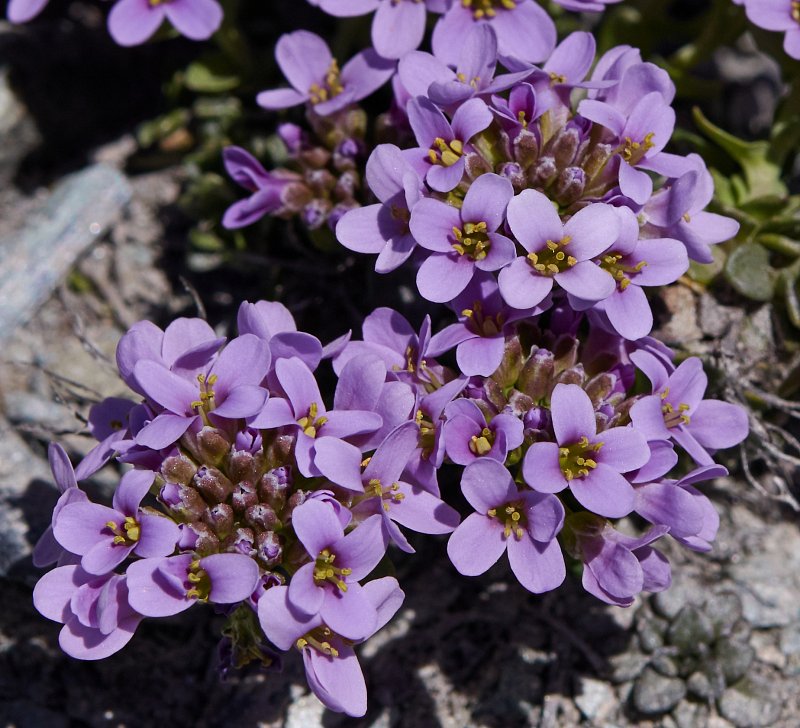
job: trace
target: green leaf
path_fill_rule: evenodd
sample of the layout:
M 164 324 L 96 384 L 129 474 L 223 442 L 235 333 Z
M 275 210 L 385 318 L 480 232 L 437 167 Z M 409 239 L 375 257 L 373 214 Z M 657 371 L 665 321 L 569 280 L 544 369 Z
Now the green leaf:
M 758 243 L 745 243 L 736 248 L 728 257 L 725 267 L 725 274 L 730 283 L 739 293 L 757 301 L 768 301 L 772 299 L 775 293 L 777 278 L 777 273 L 770 265 L 769 251 Z
M 232 90 L 238 87 L 240 83 L 240 78 L 233 70 L 229 61 L 223 55 L 212 55 L 191 63 L 186 70 L 185 79 L 186 86 L 191 90 L 202 93 L 220 93 Z
M 770 142 L 764 141 L 746 142 L 720 128 L 707 119 L 699 108 L 695 106 L 693 113 L 695 122 L 702 131 L 740 165 L 744 173 L 748 194 L 742 201 L 756 197 L 786 196 L 787 190 L 781 179 L 781 167 L 769 160 Z
M 189 239 L 192 246 L 197 250 L 207 252 L 217 252 L 225 249 L 225 243 L 220 237 L 213 233 L 194 228 L 189 233 Z

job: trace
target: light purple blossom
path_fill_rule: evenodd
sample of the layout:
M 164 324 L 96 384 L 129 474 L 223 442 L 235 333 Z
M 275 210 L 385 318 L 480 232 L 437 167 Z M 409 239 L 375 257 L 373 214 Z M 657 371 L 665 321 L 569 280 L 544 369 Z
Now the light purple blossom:
M 113 508 L 85 501 L 71 503 L 63 507 L 54 521 L 54 536 L 61 545 L 70 552 L 82 556 L 81 566 L 88 573 L 102 576 L 121 564 L 132 552 L 143 558 L 166 556 L 173 552 L 179 537 L 178 527 L 172 520 L 140 509 L 140 504 L 154 482 L 155 474 L 149 471 L 133 470 L 123 476 L 113 498 Z
M 409 121 L 419 147 L 406 152 L 407 158 L 433 189 L 440 192 L 448 192 L 458 185 L 463 175 L 465 166 L 464 155 L 469 149 L 471 138 L 490 126 L 493 117 L 485 103 L 477 98 L 470 99 L 459 106 L 453 115 L 451 124 L 437 106 L 428 97 L 418 96 L 410 101 L 407 107 Z
M 438 20 L 433 32 L 432 43 L 435 56 L 454 67 L 458 62 L 462 43 L 476 23 L 489 25 L 497 35 L 499 55 L 512 56 L 524 61 L 539 62 L 546 59 L 556 44 L 556 28 L 548 14 L 532 0 L 461 0 L 452 4 L 446 14 Z
M 336 226 L 336 235 L 339 242 L 347 248 L 361 253 L 378 254 L 374 270 L 379 273 L 387 273 L 397 268 L 405 262 L 414 250 L 416 242 L 409 229 L 410 210 L 420 200 L 424 188 L 419 174 L 406 160 L 400 149 L 393 145 L 383 144 L 377 146 L 367 161 L 366 170 L 367 186 L 381 202 L 351 210 L 345 213 Z
M 439 534 L 452 532 L 459 520 L 457 512 L 439 498 L 420 487 L 403 481 L 401 476 L 418 445 L 419 434 L 417 424 L 410 421 L 396 427 L 378 447 L 362 470 L 361 452 L 353 446 L 345 450 L 323 437 L 317 444 L 316 463 L 325 476 L 338 485 L 363 494 L 356 497 L 351 510 L 355 517 L 364 519 L 377 513 L 381 517 L 384 539 L 387 544 L 391 541 L 403 550 L 410 553 L 414 551 L 396 523 L 420 533 Z
M 650 451 L 643 435 L 631 427 L 615 427 L 598 433 L 593 405 L 585 391 L 575 384 L 557 384 L 551 395 L 551 415 L 556 442 L 535 442 L 525 454 L 522 470 L 525 480 L 534 490 L 547 493 L 555 493 L 569 487 L 576 499 L 591 512 L 611 518 L 623 517 L 633 511 L 635 499 L 633 487 L 622 474 L 643 467 L 650 458 Z
M 513 195 L 513 187 L 508 180 L 495 174 L 483 174 L 470 186 L 460 209 L 431 198 L 424 198 L 415 205 L 411 213 L 410 229 L 418 244 L 432 253 L 422 264 L 417 275 L 417 286 L 422 296 L 430 301 L 442 303 L 452 300 L 464 290 L 472 279 L 476 270 L 497 271 L 512 261 L 515 253 L 514 243 L 506 236 L 496 232 L 504 222 L 506 209 Z
M 556 538 L 564 523 L 564 508 L 555 496 L 537 493 L 529 490 L 520 491 L 507 469 L 495 460 L 484 459 L 469 465 L 464 471 L 461 483 L 462 492 L 476 512 L 468 516 L 449 539 L 447 549 L 450 559 L 459 572 L 470 577 L 486 572 L 506 550 L 512 570 L 522 586 L 534 593 L 540 593 L 554 589 L 562 583 L 566 574 L 564 560 Z
M 445 411 L 446 419 L 443 430 L 444 443 L 447 455 L 454 463 L 465 466 L 484 457 L 504 463 L 509 452 L 520 446 L 523 441 L 523 423 L 517 416 L 503 413 L 496 415 L 487 423 L 485 413 L 470 399 L 457 399 L 449 404 Z
M 152 36 L 166 19 L 184 36 L 193 40 L 205 40 L 212 36 L 220 26 L 223 18 L 222 7 L 214 0 L 164 0 L 160 3 L 149 0 L 118 0 L 112 8 L 108 18 L 108 30 L 113 39 L 121 46 L 131 46 L 143 43 Z
M 47 5 L 50 0 L 9 0 L 6 14 L 7 18 L 11 23 L 18 24 L 25 23 L 31 20 L 41 13 Z
M 592 259 L 607 250 L 619 236 L 620 224 L 615 208 L 598 202 L 582 209 L 563 224 L 551 201 L 541 192 L 528 189 L 513 198 L 508 206 L 507 218 L 511 231 L 528 254 L 517 258 L 500 272 L 498 280 L 501 294 L 507 303 L 515 308 L 526 309 L 540 304 L 551 291 L 555 281 L 568 292 L 585 300 L 600 301 L 612 294 L 615 289 L 615 282 L 611 275 L 595 264 Z
M 188 553 L 164 558 L 147 558 L 133 562 L 127 569 L 129 600 L 132 607 L 145 616 L 162 617 L 174 615 L 186 610 L 199 601 L 217 604 L 235 604 L 249 598 L 256 588 L 259 576 L 258 566 L 251 557 L 237 553 L 222 553 L 201 557 Z
M 38 581 L 33 593 L 34 606 L 43 616 L 65 625 L 59 635 L 59 643 L 64 652 L 77 659 L 88 660 L 102 659 L 122 649 L 132 637 L 142 618 L 129 604 L 126 577 L 116 574 L 107 574 L 99 577 L 88 573 L 77 565 L 60 566 L 46 574 Z
M 395 62 L 382 58 L 372 49 L 365 50 L 355 56 L 340 70 L 325 41 L 317 35 L 307 31 L 301 30 L 281 36 L 276 45 L 275 54 L 277 62 L 292 88 L 262 91 L 257 97 L 258 104 L 267 109 L 281 109 L 308 102 L 317 114 L 327 116 L 367 97 L 390 79 L 395 69 Z
M 744 0 L 745 11 L 749 20 L 756 25 L 767 30 L 785 32 L 783 45 L 785 52 L 794 59 L 800 59 L 800 11 L 796 2 L 792 0 Z
M 353 643 L 362 642 L 383 627 L 394 615 L 402 604 L 404 594 L 393 577 L 386 577 L 368 582 L 361 591 L 377 616 L 370 632 L 360 639 L 344 639 L 322 620 L 321 615 L 301 616 L 292 606 L 288 595 L 289 587 L 282 586 L 269 588 L 258 602 L 259 621 L 268 639 L 281 650 L 289 650 L 293 646 L 301 651 L 309 686 L 322 703 L 329 709 L 356 717 L 364 716 L 367 708 L 367 695 L 364 677 L 353 649 Z
M 616 4 L 622 0 L 554 0 L 555 3 L 568 10 L 576 12 L 601 12 L 605 10 L 607 5 Z
M 671 372 L 653 355 L 643 351 L 632 353 L 631 358 L 638 368 L 642 370 L 651 382 L 654 394 L 639 399 L 631 409 L 631 419 L 635 428 L 650 440 L 674 440 L 700 465 L 712 465 L 713 461 L 709 453 L 738 444 L 747 436 L 749 428 L 747 414 L 744 409 L 734 404 L 713 399 L 703 399 L 709 381 L 699 358 L 690 356 Z
M 359 581 L 370 573 L 385 553 L 385 544 L 382 536 L 380 516 L 371 516 L 345 536 L 340 520 L 330 506 L 318 500 L 308 500 L 293 511 L 292 525 L 299 540 L 311 558 L 310 562 L 303 565 L 292 575 L 288 591 L 288 601 L 294 611 L 306 617 L 318 615 L 325 624 L 342 636 L 353 640 L 362 639 L 374 631 L 378 616 L 374 607 L 364 593 Z

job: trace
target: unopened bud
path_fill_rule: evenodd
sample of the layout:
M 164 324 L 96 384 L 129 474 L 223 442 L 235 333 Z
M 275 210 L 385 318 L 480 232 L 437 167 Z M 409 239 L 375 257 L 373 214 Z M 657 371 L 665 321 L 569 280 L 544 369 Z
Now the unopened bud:
M 302 151 L 298 156 L 300 163 L 311 170 L 323 170 L 328 164 L 331 157 L 331 153 L 323 147 L 316 146 Z
M 531 167 L 528 173 L 528 178 L 529 182 L 533 187 L 542 188 L 547 187 L 556 177 L 558 173 L 558 167 L 554 159 L 550 156 L 541 157 L 538 162 Z
M 531 397 L 533 401 L 539 401 L 546 397 L 550 391 L 555 368 L 554 355 L 546 349 L 536 349 L 523 367 L 518 380 L 517 386 L 524 393 Z
M 465 155 L 464 159 L 465 163 L 465 171 L 468 178 L 473 181 L 482 175 L 491 172 L 492 170 L 489 164 L 479 153 L 472 152 Z
M 531 132 L 527 130 L 521 130 L 514 140 L 513 145 L 514 157 L 523 169 L 527 170 L 537 161 L 539 153 L 538 142 L 536 136 Z
M 554 197 L 561 205 L 566 206 L 570 205 L 582 197 L 586 183 L 586 174 L 580 167 L 568 167 L 560 173 L 554 187 Z
M 228 536 L 232 530 L 234 522 L 234 512 L 230 505 L 223 503 L 218 503 L 207 510 L 204 519 L 205 523 L 210 526 L 219 539 L 221 540 Z
M 247 508 L 245 514 L 245 518 L 249 525 L 259 532 L 266 530 L 272 530 L 278 526 L 280 522 L 276 513 L 270 506 L 265 503 L 257 503 Z
M 558 133 L 551 146 L 551 153 L 555 161 L 557 167 L 561 169 L 571 164 L 575 158 L 576 153 L 581 142 L 581 136 L 577 128 L 570 126 L 566 126 Z
M 262 502 L 268 503 L 276 512 L 280 512 L 285 506 L 291 484 L 289 477 L 289 471 L 285 468 L 276 468 L 266 473 L 261 479 L 259 484 L 258 493 Z
M 576 384 L 580 386 L 583 386 L 586 376 L 582 364 L 579 363 L 574 366 L 563 370 L 556 377 L 553 384 Z
M 167 483 L 162 488 L 159 495 L 160 499 L 169 509 L 171 513 L 181 520 L 192 521 L 199 519 L 206 508 L 206 503 L 195 489 L 178 483 Z
M 193 479 L 193 485 L 206 499 L 209 503 L 217 503 L 224 502 L 233 491 L 233 484 L 216 468 L 208 466 L 201 466 L 198 470 Z
M 295 439 L 295 435 L 277 435 L 268 443 L 265 451 L 266 455 L 266 467 L 271 469 L 280 467 L 285 465 L 289 462 L 290 456 Z
M 229 479 L 233 482 L 246 481 L 255 482 L 258 476 L 256 459 L 250 452 L 241 450 L 232 450 L 229 456 L 227 467 L 227 472 Z
M 314 230 L 322 226 L 325 222 L 329 213 L 332 208 L 330 201 L 323 199 L 313 199 L 302 209 L 301 218 L 303 222 L 309 229 Z
M 242 513 L 248 508 L 258 503 L 259 499 L 255 486 L 250 481 L 242 481 L 236 485 L 231 496 L 231 502 L 232 506 L 237 513 Z
M 613 390 L 616 383 L 616 376 L 607 372 L 603 372 L 593 377 L 585 384 L 584 389 L 595 406 L 606 400 Z
M 185 485 L 189 483 L 196 472 L 196 468 L 194 464 L 190 459 L 180 453 L 179 455 L 167 457 L 161 465 L 160 472 L 163 478 L 169 483 L 179 483 Z
M 299 213 L 313 198 L 313 194 L 310 188 L 303 182 L 290 182 L 283 187 L 281 191 L 280 196 L 282 207 L 287 213 Z
M 613 150 L 611 146 L 607 144 L 597 144 L 588 154 L 582 165 L 587 175 L 587 179 L 592 180 L 601 172 L 611 156 Z
M 512 184 L 515 190 L 518 191 L 524 188 L 527 180 L 524 172 L 521 166 L 514 162 L 505 162 L 497 166 L 497 174 L 509 180 Z
M 215 465 L 219 465 L 230 450 L 231 443 L 223 434 L 219 429 L 207 426 L 204 426 L 197 435 L 197 446 L 199 454 L 206 463 Z
M 227 552 L 238 553 L 252 557 L 256 555 L 255 544 L 255 535 L 251 529 L 243 527 L 238 527 L 227 537 L 222 545 L 223 550 Z
M 256 538 L 256 551 L 257 557 L 267 568 L 275 566 L 281 562 L 283 553 L 283 549 L 281 541 L 278 535 L 273 531 L 266 531 L 259 534 Z
M 499 384 L 504 389 L 513 385 L 517 380 L 523 365 L 521 344 L 517 336 L 506 337 L 503 357 L 499 366 L 495 372 L 490 377 Z
M 219 540 L 207 524 L 200 522 L 195 522 L 190 524 L 182 524 L 179 526 L 180 530 L 180 537 L 177 545 L 180 550 L 192 550 L 203 556 L 219 552 Z

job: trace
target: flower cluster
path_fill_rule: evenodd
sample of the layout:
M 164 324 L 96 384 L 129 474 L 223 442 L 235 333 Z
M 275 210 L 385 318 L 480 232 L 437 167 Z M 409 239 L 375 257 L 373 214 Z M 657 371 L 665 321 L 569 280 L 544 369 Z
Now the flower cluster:
M 89 415 L 93 435 L 100 441 L 74 472 L 62 448 L 52 445 L 49 458 L 62 495 L 34 555 L 37 565 L 58 564 L 36 586 L 33 599 L 41 614 L 64 624 L 59 642 L 66 652 L 81 659 L 101 659 L 125 646 L 142 619 L 174 615 L 200 602 L 212 602 L 231 619 L 225 638 L 228 664 L 239 667 L 254 660 L 269 666 L 294 645 L 302 654 L 310 687 L 328 708 L 358 716 L 366 711 L 365 683 L 352 648 L 378 630 L 400 607 L 404 595 L 394 577 L 369 578 L 391 545 L 413 553 L 408 533 L 449 534 L 448 553 L 455 568 L 464 575 L 482 574 L 507 551 L 511 568 L 522 586 L 536 594 L 557 588 L 566 576 L 565 558 L 583 563 L 583 585 L 607 603 L 628 606 L 639 592 L 664 590 L 670 582 L 669 564 L 653 544 L 668 534 L 692 550 L 707 550 L 719 524 L 711 503 L 691 484 L 726 472 L 712 461 L 712 452 L 739 442 L 747 432 L 746 416 L 734 405 L 703 398 L 707 381 L 697 358 L 674 366 L 668 349 L 647 338 L 633 344 L 595 325 L 585 346 L 574 335 L 582 315 L 554 309 L 547 328 L 531 316 L 504 319 L 495 279 L 483 272 L 465 289 L 471 300 L 462 321 L 433 334 L 427 317 L 419 333 L 393 309 L 378 309 L 364 320 L 362 341 L 343 337 L 324 348 L 314 336 L 297 331 L 290 313 L 277 302 L 243 303 L 235 339 L 222 339 L 201 319 L 178 319 L 163 331 L 146 321 L 133 326 L 117 345 L 118 372 L 140 401 L 113 398 L 96 405 Z M 91 502 L 78 484 L 114 457 L 133 466 L 123 474 L 110 507 Z M 331 407 L 323 400 L 314 372 L 324 358 L 331 358 L 338 380 Z M 615 520 L 635 513 L 652 524 L 643 536 L 630 536 L 615 528 Z M 678 460 L 674 444 L 689 454 L 698 467 L 680 480 L 665 478 Z M 464 517 L 447 500 L 457 479 L 472 510 Z M 633 389 L 636 368 L 651 381 L 647 392 Z M 458 370 L 437 359 L 455 348 Z

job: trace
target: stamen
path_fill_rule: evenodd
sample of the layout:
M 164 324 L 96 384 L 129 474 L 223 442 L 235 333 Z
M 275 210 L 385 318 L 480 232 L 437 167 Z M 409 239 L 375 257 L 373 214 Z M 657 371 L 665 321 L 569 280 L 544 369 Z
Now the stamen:
M 537 252 L 530 253 L 526 256 L 529 264 L 533 269 L 543 275 L 554 275 L 576 265 L 577 261 L 575 257 L 566 254 L 563 249 L 566 246 L 571 242 L 571 236 L 566 236 L 559 241 L 547 240 L 545 248 Z
M 587 437 L 583 436 L 579 441 L 568 446 L 559 448 L 559 463 L 565 478 L 569 481 L 576 478 L 586 476 L 597 467 L 597 461 L 587 455 L 597 452 L 602 448 L 603 442 L 590 443 Z

